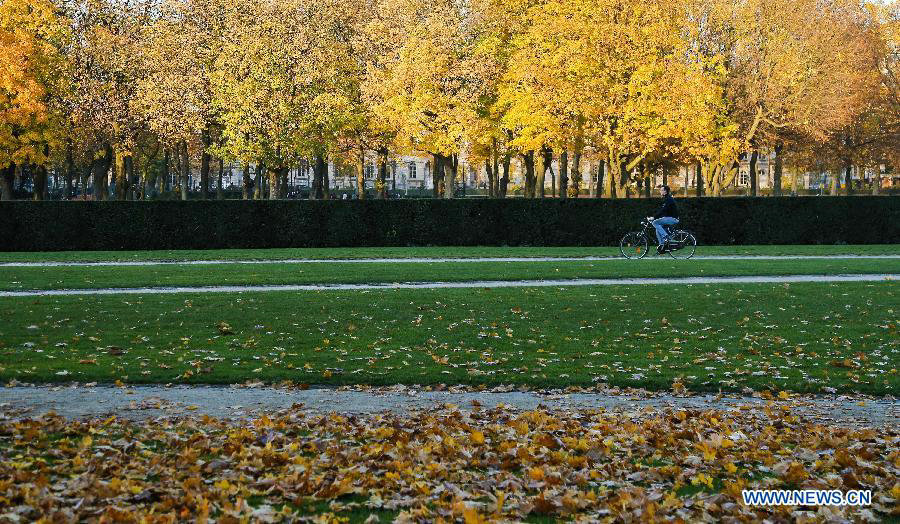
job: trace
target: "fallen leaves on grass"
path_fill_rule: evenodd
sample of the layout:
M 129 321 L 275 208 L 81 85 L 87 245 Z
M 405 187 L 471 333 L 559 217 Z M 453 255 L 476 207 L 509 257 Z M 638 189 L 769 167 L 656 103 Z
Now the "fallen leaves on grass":
M 689 522 L 721 520 L 866 519 L 878 515 L 899 515 L 897 478 L 900 468 L 897 430 L 850 429 L 809 424 L 778 405 L 732 411 L 648 411 L 516 412 L 500 408 L 464 410 L 448 405 L 443 408 L 404 415 L 311 415 L 297 408 L 269 414 L 248 423 L 229 423 L 204 416 L 177 421 L 158 419 L 136 424 L 111 418 L 84 422 L 48 415 L 35 420 L 0 421 L 0 519 L 66 521 L 78 520 L 170 522 L 176 520 L 256 521 L 271 522 L 318 514 L 316 521 L 335 521 L 352 513 L 358 521 L 376 522 L 380 515 L 402 522 L 461 522 L 518 521 L 532 514 L 588 521 L 680 520 Z M 747 507 L 740 502 L 740 490 L 757 488 L 788 489 L 872 489 L 872 507 Z
M 217 325 L 218 332 L 222 335 L 226 335 L 233 334 L 234 332 L 231 326 L 225 321 L 220 321 Z

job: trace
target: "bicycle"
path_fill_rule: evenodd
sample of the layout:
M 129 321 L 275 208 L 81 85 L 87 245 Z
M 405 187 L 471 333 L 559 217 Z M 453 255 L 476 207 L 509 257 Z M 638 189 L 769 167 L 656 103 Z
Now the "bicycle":
M 646 255 L 651 244 L 650 239 L 655 239 L 655 229 L 651 220 L 643 219 L 641 222 L 642 230 L 627 233 L 620 242 L 620 250 L 623 256 L 629 259 L 641 259 Z M 680 229 L 671 229 L 675 226 L 664 226 L 669 235 L 665 245 L 666 251 L 673 259 L 689 259 L 695 254 L 697 240 L 691 232 Z

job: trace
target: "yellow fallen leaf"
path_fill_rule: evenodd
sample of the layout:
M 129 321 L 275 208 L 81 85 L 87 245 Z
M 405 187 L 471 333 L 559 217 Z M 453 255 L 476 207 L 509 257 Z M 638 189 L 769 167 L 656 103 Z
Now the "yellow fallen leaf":
M 215 487 L 221 490 L 228 490 L 231 486 L 231 485 L 227 479 L 222 479 L 214 484 Z
M 482 524 L 487 522 L 484 517 L 481 516 L 476 509 L 472 508 L 466 508 L 463 512 L 463 517 L 465 524 Z
M 706 486 L 712 490 L 712 479 L 708 474 L 700 473 L 691 479 L 691 484 L 697 486 L 702 485 Z
M 477 445 L 481 445 L 485 443 L 485 438 L 483 432 L 479 431 L 471 431 L 471 442 Z
M 530 469 L 528 474 L 530 479 L 537 481 L 543 481 L 545 477 L 543 469 L 538 467 Z

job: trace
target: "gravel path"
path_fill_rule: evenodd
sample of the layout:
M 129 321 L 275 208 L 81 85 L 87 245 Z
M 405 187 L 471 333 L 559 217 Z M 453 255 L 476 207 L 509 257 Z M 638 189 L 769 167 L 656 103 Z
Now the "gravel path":
M 191 260 L 177 261 L 167 260 L 124 261 L 70 262 L 10 262 L 0 263 L 0 267 L 54 267 L 69 266 L 82 267 L 123 266 L 210 265 L 233 264 L 296 264 L 319 263 L 462 263 L 495 262 L 554 262 L 577 261 L 601 261 L 624 260 L 622 256 L 587 256 L 583 257 L 484 257 L 462 258 L 379 258 L 357 259 L 278 259 L 256 260 Z M 900 255 L 724 255 L 711 255 L 707 256 L 694 256 L 693 260 L 774 260 L 857 259 L 900 259 Z M 658 260 L 670 260 L 666 257 Z M 656 258 L 649 258 L 646 260 L 656 260 Z
M 428 392 L 397 386 L 385 390 L 355 391 L 328 389 L 291 390 L 262 387 L 200 386 L 139 386 L 127 388 L 80 386 L 9 387 L 0 389 L 0 417 L 16 418 L 35 417 L 50 411 L 69 418 L 88 418 L 115 415 L 124 419 L 139 420 L 159 417 L 208 415 L 220 418 L 241 418 L 288 408 L 298 404 L 312 412 L 327 413 L 331 412 L 360 414 L 431 409 L 449 403 L 468 410 L 477 407 L 492 408 L 501 404 L 511 409 L 526 410 L 542 407 L 552 410 L 606 409 L 619 410 L 678 408 L 732 410 L 747 406 L 762 407 L 769 402 L 755 397 L 703 395 L 685 397 L 645 392 L 635 394 L 603 393 L 544 394 L 529 392 Z M 900 415 L 900 402 L 892 398 L 867 398 L 832 395 L 795 398 L 775 403 L 790 407 L 793 412 L 827 424 L 875 427 L 894 425 Z
M 620 285 L 676 285 L 709 284 L 776 283 L 823 282 L 880 282 L 898 280 L 900 274 L 857 274 L 853 275 L 795 275 L 773 276 L 740 276 L 661 278 L 580 279 L 485 281 L 380 283 L 364 284 L 341 284 L 275 285 L 245 286 L 168 287 L 112 288 L 9 291 L 0 291 L 0 297 L 21 297 L 77 295 L 169 294 L 174 293 L 220 293 L 243 292 L 354 290 L 411 289 L 542 287 L 601 286 Z

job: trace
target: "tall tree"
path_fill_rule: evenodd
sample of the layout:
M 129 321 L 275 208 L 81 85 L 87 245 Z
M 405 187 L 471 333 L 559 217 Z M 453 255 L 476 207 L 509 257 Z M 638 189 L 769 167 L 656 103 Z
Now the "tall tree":
M 65 122 L 60 101 L 67 87 L 67 63 L 62 51 L 69 38 L 66 21 L 60 17 L 54 5 L 47 0 L 5 0 L 0 6 L 0 199 L 8 200 L 13 198 L 13 180 L 17 166 L 30 166 L 35 171 L 45 174 L 52 150 L 63 148 Z M 43 198 L 43 193 L 37 186 L 42 182 L 36 179 L 35 199 Z
M 421 152 L 429 154 L 434 158 L 433 176 L 437 187 L 443 187 L 443 197 L 454 197 L 457 170 L 467 122 L 472 121 L 471 106 L 467 102 L 465 89 L 468 79 L 465 63 L 468 35 L 465 26 L 464 5 L 456 0 L 385 0 L 380 2 L 366 33 L 380 50 L 381 60 L 370 69 L 363 87 L 368 104 L 375 116 L 392 135 L 394 148 L 402 153 Z

